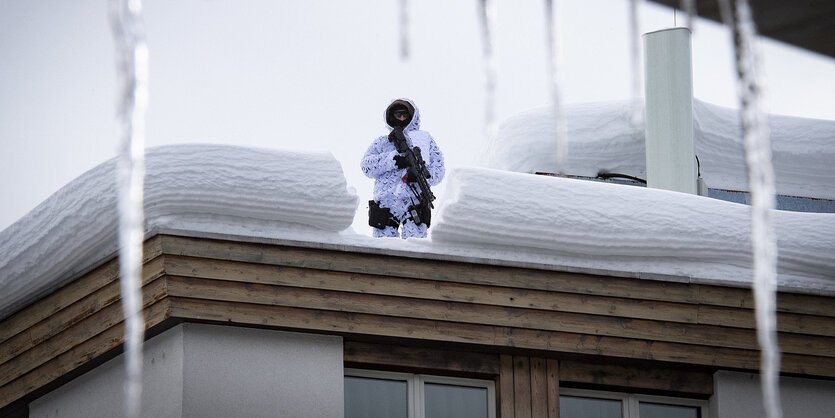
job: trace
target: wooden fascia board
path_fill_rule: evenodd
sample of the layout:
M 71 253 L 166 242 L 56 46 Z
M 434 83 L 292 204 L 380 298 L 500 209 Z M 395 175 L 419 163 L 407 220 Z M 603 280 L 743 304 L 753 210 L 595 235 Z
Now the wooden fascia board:
M 422 341 L 514 353 L 537 353 L 555 359 L 565 355 L 634 360 L 697 367 L 757 370 L 760 356 L 753 336 L 752 301 L 749 290 L 581 274 L 309 248 L 159 235 L 146 242 L 144 274 L 147 319 L 150 327 L 170 319 L 326 333 L 382 341 Z M 117 309 L 117 264 L 112 260 L 0 322 L 0 369 L 5 371 L 0 388 L 0 407 L 32 393 L 121 345 L 121 314 Z M 779 298 L 780 337 L 786 348 L 782 364 L 784 373 L 835 378 L 835 306 L 831 297 L 780 293 Z

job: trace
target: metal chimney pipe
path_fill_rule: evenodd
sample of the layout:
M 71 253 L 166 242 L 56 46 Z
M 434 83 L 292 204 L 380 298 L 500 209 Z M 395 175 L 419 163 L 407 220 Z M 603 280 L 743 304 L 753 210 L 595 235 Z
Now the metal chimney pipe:
M 686 28 L 672 28 L 644 34 L 645 62 L 646 153 L 647 187 L 697 194 L 697 169 L 695 157 L 693 119 L 693 98 L 691 52 L 691 31 Z

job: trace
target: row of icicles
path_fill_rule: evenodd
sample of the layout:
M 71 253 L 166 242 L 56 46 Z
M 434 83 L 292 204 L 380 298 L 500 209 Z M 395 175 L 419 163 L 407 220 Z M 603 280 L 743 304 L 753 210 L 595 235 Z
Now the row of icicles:
M 779 388 L 780 353 L 777 345 L 776 324 L 776 271 L 777 249 L 771 214 L 775 206 L 774 177 L 771 159 L 770 135 L 765 104 L 759 51 L 756 46 L 756 28 L 748 0 L 719 0 L 723 22 L 731 29 L 736 60 L 737 82 L 740 102 L 743 139 L 751 197 L 751 236 L 753 260 L 753 286 L 756 304 L 757 335 L 761 350 L 761 382 L 764 407 L 769 418 L 782 417 Z M 568 147 L 567 132 L 561 97 L 561 45 L 560 26 L 555 22 L 559 14 L 556 0 L 545 0 L 544 10 L 547 41 L 549 91 L 551 98 L 551 113 L 555 130 L 556 166 L 559 174 L 566 174 Z M 494 140 L 498 130 L 495 118 L 496 64 L 493 37 L 497 14 L 495 0 L 477 0 L 485 73 L 485 133 L 489 143 Z M 639 6 L 642 0 L 629 0 L 628 21 L 629 25 L 632 108 L 631 124 L 634 136 L 643 137 L 643 109 L 640 46 Z M 401 0 L 401 58 L 408 59 L 408 0 Z M 696 0 L 680 0 L 680 8 L 687 14 L 687 25 L 692 31 L 697 13 Z
M 120 151 L 118 172 L 120 268 L 121 295 L 125 320 L 125 417 L 140 417 L 142 369 L 142 345 L 145 325 L 142 313 L 141 282 L 142 248 L 144 238 L 143 199 L 144 167 L 144 131 L 148 92 L 148 50 L 145 39 L 141 0 L 110 0 L 110 21 L 116 46 L 117 67 L 121 88 L 119 93 Z M 769 418 L 782 417 L 778 385 L 780 356 L 776 341 L 776 240 L 770 214 L 774 207 L 774 186 L 769 133 L 764 105 L 759 52 L 756 47 L 756 29 L 747 0 L 720 0 L 723 20 L 732 31 L 738 77 L 745 157 L 748 168 L 752 207 L 752 248 L 754 264 L 754 287 L 758 338 L 762 351 L 761 368 L 764 405 Z M 556 165 L 561 174 L 566 166 L 568 150 L 567 133 L 561 98 L 560 27 L 555 20 L 560 15 L 555 0 L 545 0 L 549 86 L 552 114 L 555 126 Z M 498 131 L 495 116 L 496 64 L 492 38 L 496 20 L 495 0 L 477 0 L 485 71 L 485 129 L 487 137 L 492 140 Z M 642 79 L 640 73 L 639 20 L 639 0 L 628 0 L 633 106 L 631 122 L 636 135 L 641 135 L 643 130 Z M 408 20 L 408 0 L 400 0 L 401 56 L 405 61 L 409 57 Z M 692 29 L 696 11 L 696 0 L 681 0 L 681 7 L 688 15 L 688 26 Z

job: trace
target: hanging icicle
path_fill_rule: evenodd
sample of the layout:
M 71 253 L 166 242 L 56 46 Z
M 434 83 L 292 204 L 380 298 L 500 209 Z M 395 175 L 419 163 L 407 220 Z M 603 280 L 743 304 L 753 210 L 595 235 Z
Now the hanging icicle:
M 402 61 L 406 61 L 409 59 L 410 51 L 409 23 L 408 4 L 408 0 L 400 0 L 400 53 Z
M 557 172 L 562 175 L 566 174 L 567 170 L 568 140 L 564 113 L 562 103 L 562 61 L 561 57 L 562 49 L 560 43 L 562 39 L 560 35 L 561 25 L 557 24 L 559 15 L 554 0 L 546 0 L 545 5 L 546 28 L 548 55 L 548 70 L 550 85 L 552 116 L 555 130 L 556 162 Z
M 756 46 L 756 29 L 747 0 L 722 0 L 720 4 L 723 19 L 732 30 L 736 57 L 738 91 L 741 104 L 741 117 L 745 155 L 748 172 L 751 201 L 753 269 L 753 283 L 756 305 L 757 334 L 761 352 L 761 383 L 765 410 L 769 418 L 782 417 L 779 387 L 780 353 L 777 343 L 776 322 L 776 267 L 777 253 L 776 236 L 772 221 L 772 213 L 775 206 L 775 187 L 767 113 L 764 108 L 764 95 L 759 52 Z
M 119 257 L 121 298 L 125 323 L 124 357 L 126 370 L 125 395 L 125 417 L 140 417 L 142 386 L 142 347 L 145 325 L 142 312 L 141 277 L 144 231 L 143 198 L 144 174 L 144 138 L 145 118 L 148 96 L 148 50 L 145 42 L 141 0 L 111 0 L 109 6 L 109 18 L 115 41 L 120 88 L 118 117 L 120 130 L 120 148 L 117 173 L 119 228 Z
M 680 4 L 681 8 L 687 15 L 687 26 L 691 31 L 691 33 L 694 32 L 694 22 L 697 15 L 697 11 L 696 0 L 681 0 Z
M 495 25 L 497 13 L 496 12 L 495 0 L 479 0 L 480 9 L 479 13 L 482 36 L 483 48 L 483 55 L 485 63 L 485 74 L 486 78 L 485 87 L 485 115 L 486 133 L 488 141 L 492 142 L 496 135 L 497 131 L 497 124 L 495 118 L 495 110 L 496 70 L 495 53 L 493 47 L 493 32 Z
M 640 45 L 641 39 L 639 13 L 640 0 L 630 0 L 629 9 L 629 30 L 631 66 L 631 116 L 630 121 L 633 137 L 637 140 L 642 140 L 644 128 L 643 107 L 643 76 L 641 68 L 641 50 Z

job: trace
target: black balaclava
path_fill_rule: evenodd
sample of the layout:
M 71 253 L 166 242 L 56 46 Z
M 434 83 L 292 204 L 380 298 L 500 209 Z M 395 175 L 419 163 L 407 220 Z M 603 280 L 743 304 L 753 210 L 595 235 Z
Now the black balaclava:
M 386 123 L 393 128 L 405 128 L 411 121 L 414 115 L 414 109 L 412 105 L 407 101 L 401 100 L 396 100 L 390 104 L 386 111 Z M 402 109 L 407 111 L 409 115 L 407 119 L 403 121 L 396 119 L 393 114 L 395 110 L 399 110 L 397 109 Z

